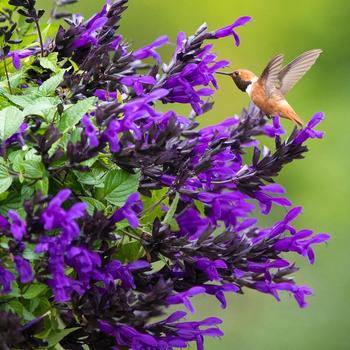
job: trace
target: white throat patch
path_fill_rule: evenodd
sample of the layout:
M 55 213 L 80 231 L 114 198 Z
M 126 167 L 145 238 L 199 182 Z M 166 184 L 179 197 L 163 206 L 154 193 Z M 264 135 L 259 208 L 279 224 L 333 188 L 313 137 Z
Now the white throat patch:
M 252 89 L 253 84 L 258 80 L 258 77 L 254 77 L 251 81 L 251 85 L 250 83 L 246 89 L 246 93 L 250 96 L 248 97 L 251 97 Z

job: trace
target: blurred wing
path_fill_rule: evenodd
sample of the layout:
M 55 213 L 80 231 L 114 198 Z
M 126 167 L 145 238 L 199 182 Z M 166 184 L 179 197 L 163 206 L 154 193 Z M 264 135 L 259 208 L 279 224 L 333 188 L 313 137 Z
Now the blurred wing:
M 262 81 L 265 88 L 265 93 L 269 96 L 272 94 L 279 82 L 279 74 L 282 68 L 283 58 L 284 58 L 283 54 L 278 54 L 271 59 L 266 67 L 262 73 L 260 78 Z
M 278 79 L 280 83 L 280 89 L 283 95 L 287 94 L 294 86 L 304 75 L 313 65 L 322 52 L 322 50 L 318 49 L 314 49 L 304 53 L 299 56 L 294 60 L 287 65 L 280 71 Z

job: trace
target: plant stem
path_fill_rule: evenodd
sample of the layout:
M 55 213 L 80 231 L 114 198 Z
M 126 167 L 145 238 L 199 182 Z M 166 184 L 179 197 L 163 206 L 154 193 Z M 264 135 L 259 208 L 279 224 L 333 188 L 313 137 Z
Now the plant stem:
M 6 58 L 7 57 L 3 56 L 3 61 L 5 73 L 6 77 L 9 90 L 9 91 L 12 95 L 13 91 L 12 93 L 12 88 L 10 83 L 8 71 L 6 60 Z
M 35 24 L 37 31 L 39 39 L 41 50 L 41 56 L 44 57 L 44 47 L 42 35 L 40 28 L 40 27 L 38 19 L 35 19 Z
M 127 231 L 123 229 L 120 229 L 121 232 L 125 235 L 129 236 L 129 237 L 139 241 L 141 241 L 141 237 L 139 237 L 135 235 L 134 235 Z

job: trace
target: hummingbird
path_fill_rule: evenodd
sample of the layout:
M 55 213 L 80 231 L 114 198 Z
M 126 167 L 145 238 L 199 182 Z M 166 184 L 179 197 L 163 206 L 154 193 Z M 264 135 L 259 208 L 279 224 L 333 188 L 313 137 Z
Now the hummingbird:
M 233 80 L 236 86 L 242 91 L 247 93 L 254 104 L 262 110 L 266 115 L 270 116 L 277 115 L 281 117 L 289 119 L 302 128 L 304 123 L 287 101 L 285 96 L 304 75 L 314 64 L 322 52 L 322 49 L 314 49 L 305 52 L 283 67 L 284 54 L 278 54 L 271 59 L 259 77 L 249 70 L 243 69 L 238 69 L 231 73 L 221 72 L 216 73 L 230 76 Z

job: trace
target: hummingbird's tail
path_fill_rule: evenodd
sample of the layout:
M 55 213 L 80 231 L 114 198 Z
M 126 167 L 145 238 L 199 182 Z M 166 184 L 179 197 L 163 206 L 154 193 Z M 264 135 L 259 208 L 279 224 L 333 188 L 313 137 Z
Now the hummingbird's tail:
M 304 123 L 298 116 L 295 112 L 295 114 L 289 118 L 297 125 L 301 127 L 304 127 L 305 124 Z
M 284 108 L 283 113 L 281 113 L 281 116 L 285 118 L 289 119 L 294 122 L 297 126 L 302 127 L 305 125 L 301 118 L 300 118 L 294 110 L 289 104 L 288 107 L 289 108 Z

